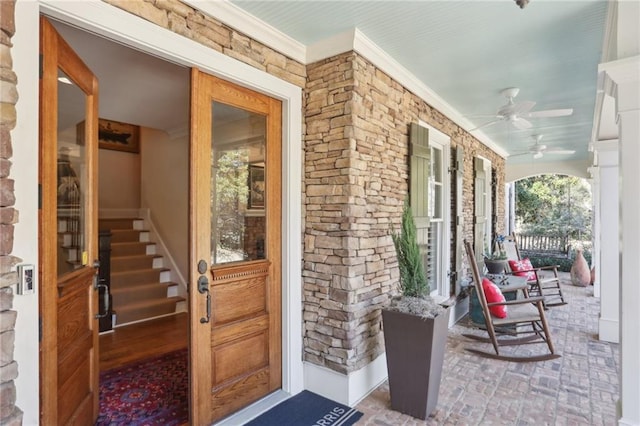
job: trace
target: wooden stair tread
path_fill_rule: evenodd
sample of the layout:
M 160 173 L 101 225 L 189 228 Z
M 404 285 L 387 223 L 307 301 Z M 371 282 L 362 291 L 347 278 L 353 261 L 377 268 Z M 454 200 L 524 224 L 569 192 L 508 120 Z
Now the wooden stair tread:
M 143 308 L 149 306 L 164 304 L 171 304 L 183 301 L 186 299 L 180 296 L 167 297 L 167 298 L 141 302 L 133 304 L 128 305 L 124 307 L 120 308 L 120 310 L 136 309 Z
M 130 270 L 126 271 L 112 272 L 111 275 L 112 277 L 117 276 L 115 277 L 130 275 L 138 273 L 153 272 L 166 272 L 171 270 L 168 268 L 163 267 L 161 268 L 149 268 Z
M 169 280 L 167 273 L 172 269 L 164 266 L 162 260 L 164 256 L 156 252 L 157 243 L 150 240 L 153 233 L 147 228 L 145 218 L 125 216 L 123 217 L 99 218 L 99 230 L 111 232 L 111 291 L 113 298 L 113 306 L 117 326 L 146 320 L 175 313 L 179 303 L 184 302 L 185 298 L 177 295 L 176 288 L 178 284 Z
M 162 255 L 154 254 L 134 254 L 132 255 L 121 255 L 111 256 L 111 260 L 118 259 L 134 259 L 138 258 L 142 259 L 151 258 L 160 258 L 164 257 Z
M 174 296 L 168 298 L 141 302 L 119 307 L 116 313 L 117 325 L 120 326 L 132 322 L 148 320 L 154 317 L 173 314 L 176 313 L 176 307 L 178 303 L 186 300 L 182 297 L 178 296 Z
M 163 286 L 167 288 L 170 287 L 177 286 L 178 284 L 169 280 L 168 282 L 151 282 L 135 284 L 130 286 L 111 289 L 111 294 L 121 293 L 125 293 L 129 291 L 138 289 L 147 288 L 158 286 Z

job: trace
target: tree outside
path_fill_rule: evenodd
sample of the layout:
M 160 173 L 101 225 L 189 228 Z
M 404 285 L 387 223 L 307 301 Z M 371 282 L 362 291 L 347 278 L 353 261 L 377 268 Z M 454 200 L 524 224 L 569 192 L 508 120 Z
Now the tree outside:
M 527 234 L 557 236 L 568 236 L 572 249 L 579 245 L 586 249 L 590 247 L 592 235 L 592 198 L 590 185 L 585 179 L 562 175 L 542 175 L 516 181 L 516 229 L 519 234 Z

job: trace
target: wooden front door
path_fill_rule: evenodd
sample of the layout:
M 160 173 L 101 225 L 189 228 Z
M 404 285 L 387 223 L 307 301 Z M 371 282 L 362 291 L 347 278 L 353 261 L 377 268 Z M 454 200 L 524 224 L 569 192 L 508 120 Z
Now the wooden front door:
M 99 378 L 98 347 L 97 292 L 95 288 L 97 249 L 97 185 L 96 172 L 98 104 L 98 80 L 45 18 L 41 18 L 40 141 L 39 153 L 40 157 L 39 180 L 41 187 L 41 209 L 39 215 L 39 280 L 41 328 L 40 365 L 41 424 L 64 424 L 83 425 L 94 424 L 98 414 Z
M 197 425 L 210 424 L 242 408 L 281 387 L 281 115 L 281 102 L 261 94 L 202 73 L 195 69 L 192 73 L 191 105 L 190 260 L 190 334 L 191 421 Z

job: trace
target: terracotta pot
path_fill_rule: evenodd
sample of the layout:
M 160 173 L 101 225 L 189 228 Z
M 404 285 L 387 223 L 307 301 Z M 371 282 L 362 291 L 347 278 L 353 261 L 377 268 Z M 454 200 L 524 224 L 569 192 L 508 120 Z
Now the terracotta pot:
M 578 249 L 576 255 L 576 257 L 570 271 L 571 279 L 573 285 L 576 286 L 585 287 L 589 285 L 591 281 L 591 272 L 588 266 L 587 262 L 582 253 L 582 250 Z

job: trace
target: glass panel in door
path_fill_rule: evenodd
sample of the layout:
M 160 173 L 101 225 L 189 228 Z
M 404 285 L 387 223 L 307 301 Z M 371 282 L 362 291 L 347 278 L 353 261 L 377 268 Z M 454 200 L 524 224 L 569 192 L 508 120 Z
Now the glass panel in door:
M 212 154 L 211 191 L 211 228 L 212 232 L 211 249 L 211 264 L 214 265 L 265 258 L 265 244 L 266 172 L 265 151 L 266 117 L 262 115 L 218 102 L 213 102 L 212 113 L 212 135 L 211 150 Z
M 58 80 L 58 132 L 56 152 L 57 156 L 57 215 L 58 233 L 57 272 L 58 278 L 81 267 L 88 262 L 86 251 L 86 202 L 87 172 L 85 138 L 85 117 L 86 105 L 84 93 L 74 84 L 64 72 L 60 70 Z

